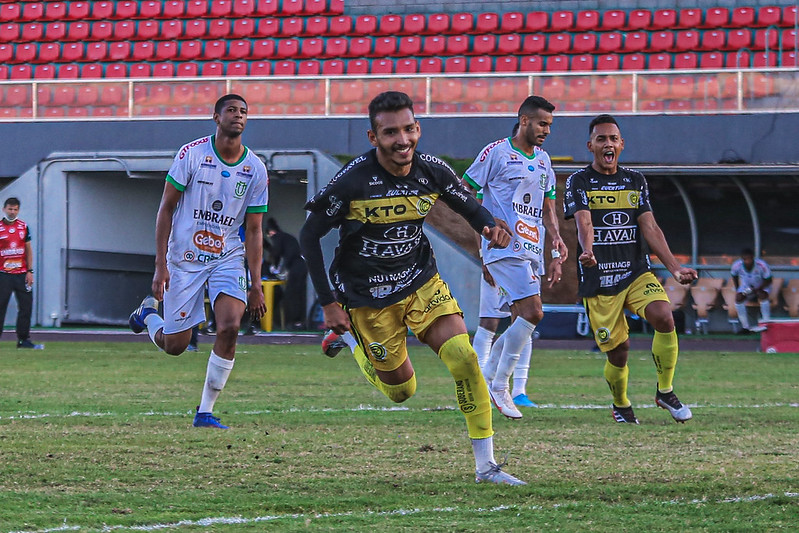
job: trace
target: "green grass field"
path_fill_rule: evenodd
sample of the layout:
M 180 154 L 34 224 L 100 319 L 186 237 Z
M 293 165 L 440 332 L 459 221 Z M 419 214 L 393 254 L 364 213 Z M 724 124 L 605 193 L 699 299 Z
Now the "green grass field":
M 314 346 L 240 346 L 236 367 L 215 411 L 232 431 L 194 429 L 190 425 L 204 377 L 208 351 L 172 358 L 143 343 L 48 343 L 45 351 L 19 353 L 8 341 L 0 345 L 0 531 L 285 531 L 328 530 L 367 531 L 799 531 L 799 354 L 688 352 L 680 356 L 675 391 L 693 408 L 694 419 L 685 425 L 674 423 L 666 411 L 654 407 L 655 370 L 648 353 L 632 354 L 630 392 L 641 426 L 626 426 L 611 422 L 608 389 L 602 378 L 603 355 L 584 351 L 534 351 L 530 393 L 544 407 L 526 411 L 523 421 L 509 421 L 495 414 L 497 458 L 510 454 L 507 470 L 530 483 L 525 488 L 474 484 L 472 455 L 462 415 L 454 409 L 454 386 L 443 364 L 428 350 L 414 347 L 410 353 L 419 378 L 417 395 L 398 407 L 370 387 L 348 355 L 329 360 Z

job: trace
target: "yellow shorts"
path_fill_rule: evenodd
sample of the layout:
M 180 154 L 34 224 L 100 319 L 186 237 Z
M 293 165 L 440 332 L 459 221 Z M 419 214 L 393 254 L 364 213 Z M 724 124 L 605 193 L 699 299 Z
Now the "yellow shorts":
M 631 312 L 645 319 L 645 310 L 648 304 L 657 301 L 669 302 L 667 294 L 655 276 L 650 272 L 646 272 L 634 280 L 632 284 L 619 294 L 608 296 L 602 295 L 586 298 L 583 301 L 597 345 L 604 352 L 608 352 L 626 341 L 629 336 L 629 328 L 624 313 L 625 308 Z
M 438 317 L 453 314 L 463 314 L 445 282 L 437 274 L 415 292 L 399 302 L 381 309 L 366 307 L 361 307 L 348 309 L 354 335 L 377 370 L 389 372 L 399 367 L 407 358 L 407 348 L 406 341 L 408 328 L 422 341 L 424 333 Z

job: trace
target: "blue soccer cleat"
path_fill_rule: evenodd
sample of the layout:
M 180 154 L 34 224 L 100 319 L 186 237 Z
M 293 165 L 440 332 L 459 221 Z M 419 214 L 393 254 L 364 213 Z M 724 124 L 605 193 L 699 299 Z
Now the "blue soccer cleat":
M 129 326 L 134 333 L 139 333 L 146 329 L 146 325 L 144 319 L 149 315 L 158 312 L 158 301 L 152 296 L 148 296 L 143 299 L 140 305 L 129 317 Z
M 536 408 L 539 406 L 535 402 L 531 401 L 528 396 L 524 393 L 523 393 L 513 397 L 513 401 L 516 406 L 523 407 L 532 408 Z
M 229 427 L 224 425 L 220 423 L 220 418 L 213 416 L 211 412 L 200 413 L 202 412 L 197 412 L 194 418 L 193 423 L 193 427 L 207 427 L 219 429 L 229 429 Z

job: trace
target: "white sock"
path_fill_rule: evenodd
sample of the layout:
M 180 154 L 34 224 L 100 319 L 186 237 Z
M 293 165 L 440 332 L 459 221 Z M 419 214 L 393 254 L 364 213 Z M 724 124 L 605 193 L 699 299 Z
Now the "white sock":
M 488 359 L 485 363 L 485 365 L 481 367 L 481 370 L 487 383 L 491 383 L 496 373 L 497 368 L 504 347 L 505 339 L 505 332 L 493 342 Z
M 201 402 L 198 411 L 202 413 L 208 412 L 209 413 L 213 412 L 213 408 L 216 400 L 224 387 L 234 365 L 235 359 L 231 360 L 222 358 L 215 354 L 212 349 L 208 362 L 206 378 L 202 394 Z
M 163 328 L 164 321 L 162 317 L 157 313 L 151 313 L 144 318 L 144 322 L 147 328 L 148 334 L 152 341 L 157 346 L 155 338 L 158 331 Z
M 509 385 L 509 379 L 515 368 L 520 356 L 522 350 L 531 337 L 535 329 L 535 325 L 532 324 L 520 317 L 517 317 L 510 326 L 502 335 L 506 337 L 501 357 L 497 366 L 496 372 L 491 383 L 492 390 L 499 391 L 507 389 Z
M 482 327 L 478 327 L 475 333 L 473 341 L 473 346 L 478 356 L 478 363 L 481 368 L 484 366 L 489 357 L 495 333 L 494 332 Z
M 358 343 L 350 331 L 346 331 L 341 337 L 345 342 L 348 346 L 353 353 L 358 345 Z
M 738 318 L 741 325 L 743 329 L 749 329 L 750 325 L 749 323 L 747 309 L 745 303 L 741 302 L 742 303 L 735 303 L 735 307 L 738 313 Z
M 493 436 L 481 439 L 471 439 L 475 460 L 477 472 L 486 472 L 490 467 L 490 463 L 497 464 L 494 457 Z
M 513 387 L 511 395 L 514 398 L 521 394 L 526 394 L 532 349 L 532 336 L 528 342 L 523 348 L 513 374 Z
M 768 299 L 760 302 L 760 308 L 762 317 L 762 321 L 770 321 L 770 313 L 771 303 Z

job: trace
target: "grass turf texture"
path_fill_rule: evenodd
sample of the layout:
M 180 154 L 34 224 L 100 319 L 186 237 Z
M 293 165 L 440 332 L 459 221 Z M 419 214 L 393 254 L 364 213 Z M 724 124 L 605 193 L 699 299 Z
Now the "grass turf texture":
M 799 529 L 799 419 L 798 396 L 799 354 L 736 354 L 691 352 L 680 355 L 675 391 L 694 408 L 694 420 L 684 425 L 674 423 L 666 411 L 654 408 L 655 371 L 649 353 L 631 353 L 630 396 L 642 425 L 628 426 L 611 422 L 609 393 L 602 377 L 603 355 L 578 351 L 534 351 L 530 396 L 546 408 L 525 411 L 524 420 L 512 422 L 494 413 L 497 459 L 510 452 L 508 471 L 530 483 L 525 488 L 474 484 L 472 455 L 461 414 L 454 410 L 454 385 L 443 364 L 426 348 L 410 349 L 419 384 L 417 395 L 396 409 L 363 379 L 350 355 L 326 359 L 316 346 L 240 346 L 237 363 L 215 412 L 232 431 L 191 428 L 194 406 L 198 403 L 208 351 L 172 358 L 143 343 L 48 343 L 45 351 L 22 353 L 6 342 L 0 344 L 0 466 L 0 531 L 42 531 L 48 528 L 82 531 L 166 526 L 179 531 L 345 530 L 450 531 L 766 531 Z

